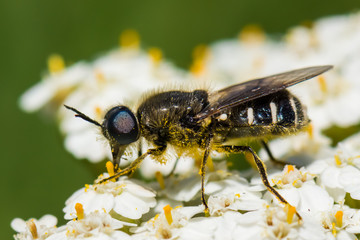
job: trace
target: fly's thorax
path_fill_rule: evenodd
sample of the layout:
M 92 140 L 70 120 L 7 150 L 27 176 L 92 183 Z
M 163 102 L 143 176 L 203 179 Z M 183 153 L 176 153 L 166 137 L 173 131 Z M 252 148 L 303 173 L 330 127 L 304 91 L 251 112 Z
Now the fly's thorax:
M 137 115 L 139 122 L 142 136 L 146 138 L 149 141 L 159 145 L 165 145 L 169 143 L 175 146 L 184 147 L 195 146 L 203 137 L 206 127 L 201 123 L 193 123 L 192 118 L 208 104 L 208 95 L 206 91 L 202 90 L 197 90 L 192 92 L 176 91 L 172 91 L 160 93 L 151 96 L 144 100 L 142 104 L 138 107 Z
M 305 107 L 301 103 L 299 99 L 286 90 L 283 90 L 276 93 L 253 100 L 237 106 L 230 109 L 226 112 L 221 113 L 217 118 L 216 131 L 219 141 L 223 141 L 232 138 L 247 138 L 251 137 L 260 138 L 294 133 L 302 129 L 309 124 L 310 121 L 307 116 Z

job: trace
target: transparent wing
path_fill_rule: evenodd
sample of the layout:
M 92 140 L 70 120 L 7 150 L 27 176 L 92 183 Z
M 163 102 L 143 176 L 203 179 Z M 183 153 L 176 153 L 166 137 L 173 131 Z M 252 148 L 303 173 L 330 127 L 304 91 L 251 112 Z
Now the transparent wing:
M 218 113 L 225 109 L 253 100 L 257 98 L 271 94 L 291 86 L 319 75 L 334 67 L 330 65 L 326 65 L 324 66 L 317 66 L 299 69 L 286 72 L 248 81 L 225 88 L 210 94 L 209 99 L 210 104 L 194 117 L 195 122 L 201 120 Z

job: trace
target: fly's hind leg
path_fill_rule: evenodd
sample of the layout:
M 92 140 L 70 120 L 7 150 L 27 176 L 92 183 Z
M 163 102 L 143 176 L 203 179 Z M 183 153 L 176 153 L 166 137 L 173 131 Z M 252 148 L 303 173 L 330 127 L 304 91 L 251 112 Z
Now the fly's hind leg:
M 278 164 L 284 166 L 287 164 L 287 163 L 277 159 L 274 157 L 267 143 L 263 140 L 261 140 L 261 143 L 264 148 L 270 159 L 273 163 Z
M 167 146 L 160 146 L 160 147 L 152 149 L 148 149 L 146 153 L 143 154 L 132 162 L 129 166 L 124 169 L 105 179 L 103 179 L 98 182 L 99 184 L 103 183 L 112 179 L 116 179 L 123 175 L 130 174 L 136 170 L 140 165 L 141 163 L 145 158 L 146 157 L 150 155 L 159 155 L 163 153 L 165 151 L 166 147 Z
M 253 150 L 251 147 L 247 146 L 235 146 L 225 145 L 223 146 L 219 146 L 215 147 L 215 150 L 220 152 L 237 153 L 246 152 L 251 153 L 254 158 L 254 160 L 259 172 L 263 183 L 269 192 L 273 194 L 279 201 L 285 205 L 290 205 L 270 184 L 268 178 L 265 164 L 262 161 Z M 302 219 L 299 213 L 295 212 L 300 221 Z

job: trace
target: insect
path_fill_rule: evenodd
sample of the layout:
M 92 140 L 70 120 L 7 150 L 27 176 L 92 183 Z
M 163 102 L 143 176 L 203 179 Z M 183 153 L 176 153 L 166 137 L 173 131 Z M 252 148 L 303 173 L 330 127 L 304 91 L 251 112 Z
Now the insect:
M 170 91 L 154 94 L 143 100 L 134 114 L 127 106 L 115 106 L 107 112 L 102 123 L 97 122 L 74 108 L 64 105 L 69 109 L 76 113 L 76 116 L 100 127 L 104 136 L 108 139 L 112 153 L 114 165 L 117 167 L 127 146 L 142 137 L 153 144 L 154 148 L 149 149 L 135 160 L 125 169 L 118 171 L 115 175 L 103 180 L 102 182 L 133 172 L 140 164 L 146 156 L 161 157 L 168 145 L 172 145 L 179 154 L 190 154 L 194 152 L 201 153 L 201 163 L 200 168 L 201 180 L 201 199 L 207 210 L 204 189 L 205 166 L 211 150 L 219 152 L 238 153 L 250 153 L 253 157 L 264 185 L 282 204 L 289 204 L 269 183 L 265 165 L 250 146 L 225 145 L 227 141 L 232 139 L 253 138 L 262 141 L 271 158 L 273 158 L 263 139 L 270 136 L 278 136 L 295 133 L 305 128 L 310 122 L 305 109 L 297 97 L 291 94 L 286 88 L 319 75 L 329 70 L 332 66 L 326 65 L 299 69 L 241 83 L 210 93 L 204 90 L 195 90 L 191 92 L 181 91 Z M 296 213 L 300 220 L 300 215 Z

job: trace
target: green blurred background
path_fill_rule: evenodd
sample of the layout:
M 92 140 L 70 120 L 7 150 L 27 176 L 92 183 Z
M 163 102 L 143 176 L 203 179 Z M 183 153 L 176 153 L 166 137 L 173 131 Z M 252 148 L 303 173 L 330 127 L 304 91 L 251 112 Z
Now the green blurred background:
M 92 182 L 95 176 L 90 167 L 85 161 L 76 160 L 64 150 L 62 140 L 55 123 L 37 114 L 27 114 L 20 111 L 17 102 L 20 95 L 27 89 L 39 81 L 46 67 L 46 58 L 53 53 L 60 53 L 68 63 L 80 60 L 90 60 L 99 54 L 117 46 L 119 33 L 128 28 L 138 29 L 143 45 L 160 47 L 164 51 L 165 57 L 183 68 L 188 68 L 191 61 L 191 51 L 197 45 L 203 43 L 207 44 L 221 39 L 235 37 L 243 26 L 254 23 L 261 25 L 267 33 L 275 34 L 284 33 L 289 27 L 325 16 L 354 12 L 360 8 L 360 0 L 324 1 L 305 0 L 299 1 L 279 0 L 265 1 L 247 0 L 235 1 L 225 0 L 221 1 L 207 0 L 128 1 L 114 0 L 103 1 L 89 0 L 64 0 L 60 1 L 38 0 L 0 0 L 0 47 L 1 85 L 0 89 L 1 123 L 1 198 L 0 239 L 10 239 L 13 232 L 10 227 L 10 221 L 15 217 L 26 219 L 33 217 L 38 218 L 49 212 L 59 218 L 60 224 L 64 224 L 62 210 L 66 198 L 86 183 Z

